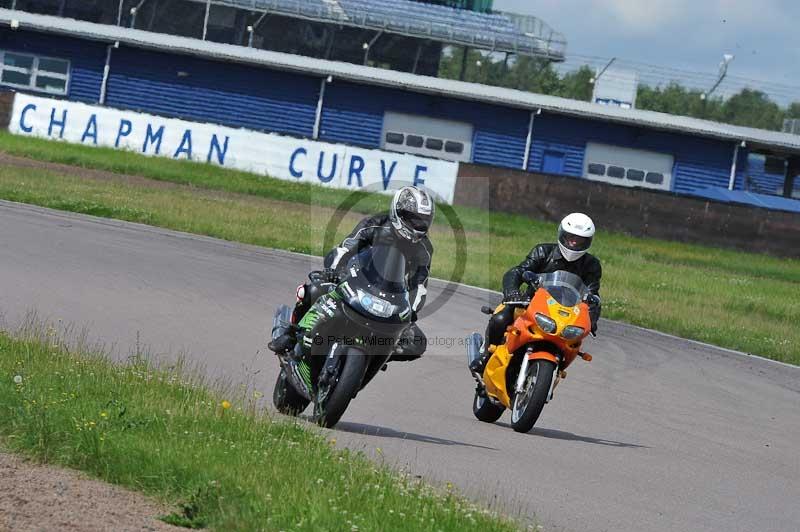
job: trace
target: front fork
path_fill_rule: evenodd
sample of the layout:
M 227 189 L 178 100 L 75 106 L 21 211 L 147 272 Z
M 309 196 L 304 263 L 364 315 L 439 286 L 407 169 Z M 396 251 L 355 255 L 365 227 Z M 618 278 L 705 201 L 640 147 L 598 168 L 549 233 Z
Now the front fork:
M 527 371 L 531 361 L 529 357 L 531 352 L 527 351 L 524 355 L 515 385 L 515 393 L 522 393 L 525 389 L 525 382 L 527 375 Z M 546 402 L 547 404 L 552 400 L 555 389 L 561 379 L 560 363 L 557 364 L 550 383 L 549 384 L 549 390 Z M 531 384 L 535 386 L 535 382 Z

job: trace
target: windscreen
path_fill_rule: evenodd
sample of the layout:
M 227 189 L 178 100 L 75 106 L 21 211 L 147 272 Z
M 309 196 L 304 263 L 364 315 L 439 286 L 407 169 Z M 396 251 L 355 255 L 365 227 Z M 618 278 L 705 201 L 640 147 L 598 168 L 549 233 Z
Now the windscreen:
M 587 288 L 580 277 L 574 274 L 564 271 L 556 271 L 556 272 L 540 275 L 539 280 L 540 286 L 548 291 L 549 294 L 560 304 L 564 306 L 574 306 L 581 302 L 584 296 L 587 292 Z
M 362 273 L 372 286 L 386 292 L 397 294 L 407 291 L 405 273 L 406 258 L 396 246 L 376 245 L 361 252 L 357 257 Z

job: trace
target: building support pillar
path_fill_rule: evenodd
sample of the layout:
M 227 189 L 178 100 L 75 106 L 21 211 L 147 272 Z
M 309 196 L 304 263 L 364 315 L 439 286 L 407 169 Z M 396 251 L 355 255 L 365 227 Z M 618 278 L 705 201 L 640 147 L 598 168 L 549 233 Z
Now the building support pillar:
M 319 96 L 316 109 L 315 118 L 312 135 L 312 140 L 318 140 L 320 132 L 322 114 L 324 103 L 324 99 L 326 87 L 327 84 L 332 81 L 332 77 L 330 76 L 321 79 Z
M 369 43 L 364 43 L 364 51 L 365 49 L 363 65 L 367 66 L 369 58 L 369 54 L 372 48 L 380 37 L 382 36 L 384 30 L 380 30 L 371 40 Z
M 535 121 L 535 117 L 541 113 L 541 109 L 537 109 L 536 111 L 531 111 L 528 130 L 526 140 L 525 150 L 523 162 L 522 166 L 522 170 L 528 171 L 529 167 L 531 151 L 532 147 L 533 135 L 533 130 Z
M 204 18 L 203 26 L 202 39 L 204 41 L 206 40 L 208 27 L 209 16 L 210 14 L 211 0 L 207 0 L 206 2 Z
M 460 69 L 459 80 L 464 81 L 465 77 L 468 55 L 469 48 L 465 46 L 463 49 L 462 56 L 461 67 Z
M 247 32 L 249 33 L 248 42 L 248 47 L 252 48 L 254 39 L 254 33 L 260 25 L 269 15 L 269 13 L 265 11 L 262 14 L 253 25 L 247 27 Z
M 800 175 L 800 157 L 790 157 L 787 161 L 786 173 L 784 183 L 783 196 L 787 198 L 792 198 L 794 188 L 794 184 L 798 175 Z
M 736 179 L 738 160 L 740 147 L 746 143 L 743 140 L 741 143 L 737 142 L 735 146 L 731 167 L 728 189 L 732 191 L 735 187 L 735 179 Z
M 414 61 L 412 69 L 412 74 L 416 74 L 419 62 L 422 52 L 423 44 L 427 44 L 427 41 L 420 41 L 418 44 Z
M 119 43 L 118 41 L 113 44 L 107 45 L 107 51 L 106 58 L 104 66 L 99 99 L 98 103 L 101 105 L 105 105 L 107 94 L 107 90 L 108 82 L 110 74 L 110 67 L 112 52 L 113 48 L 118 48 Z

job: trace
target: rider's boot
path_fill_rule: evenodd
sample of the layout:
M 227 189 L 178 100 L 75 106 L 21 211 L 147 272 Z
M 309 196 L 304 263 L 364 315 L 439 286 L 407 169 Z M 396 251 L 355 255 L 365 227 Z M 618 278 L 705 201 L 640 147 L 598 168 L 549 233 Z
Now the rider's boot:
M 480 351 L 480 356 L 474 360 L 470 363 L 469 368 L 472 373 L 477 375 L 482 376 L 487 363 L 491 355 L 486 348 L 486 343 L 485 339 L 481 346 Z

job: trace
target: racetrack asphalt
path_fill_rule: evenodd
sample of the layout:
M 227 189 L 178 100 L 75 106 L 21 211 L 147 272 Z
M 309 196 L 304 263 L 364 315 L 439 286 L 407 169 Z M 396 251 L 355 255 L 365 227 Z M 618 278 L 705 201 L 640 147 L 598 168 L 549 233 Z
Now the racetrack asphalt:
M 463 338 L 486 325 L 479 306 L 497 303 L 497 294 L 460 285 L 441 309 L 421 317 L 420 325 L 435 342 L 421 361 L 393 364 L 360 393 L 330 437 L 369 456 L 405 468 L 434 482 L 452 482 L 465 494 L 496 506 L 509 514 L 535 517 L 547 531 L 800 531 L 800 369 L 602 320 L 598 338 L 587 341 L 586 349 L 595 357 L 591 364 L 576 360 L 531 434 L 515 434 L 508 425 L 508 413 L 494 426 L 475 420 L 470 409 L 474 385 L 468 373 Z M 31 309 L 41 317 L 87 327 L 91 337 L 103 341 L 120 359 L 136 349 L 137 340 L 157 355 L 184 352 L 211 375 L 235 382 L 254 381 L 269 396 L 279 366 L 264 346 L 273 310 L 278 304 L 292 302 L 295 287 L 320 261 L 315 258 L 128 223 L 71 214 L 0 201 L 0 311 L 9 327 L 19 323 Z M 429 302 L 440 295 L 444 283 L 434 281 Z

